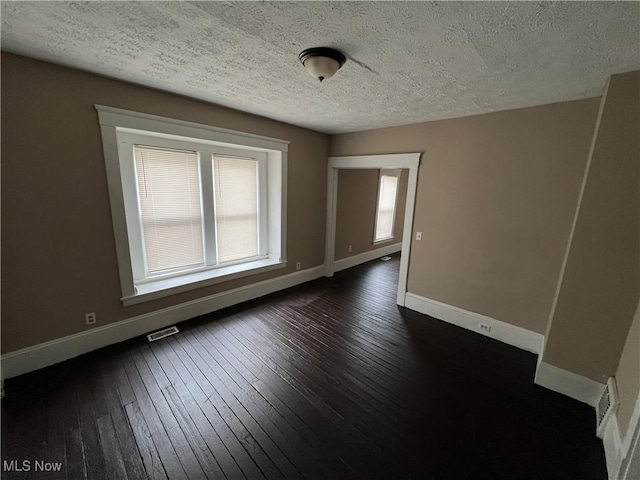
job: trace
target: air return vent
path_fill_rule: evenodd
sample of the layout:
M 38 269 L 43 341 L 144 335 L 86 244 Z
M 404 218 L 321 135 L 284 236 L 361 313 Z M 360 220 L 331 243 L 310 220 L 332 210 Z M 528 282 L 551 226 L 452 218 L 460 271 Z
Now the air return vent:
M 617 410 L 618 406 L 616 385 L 614 377 L 610 377 L 601 396 L 596 409 L 597 419 L 597 435 L 599 438 L 603 438 L 604 430 L 609 419 L 613 413 Z
M 165 337 L 178 333 L 179 331 L 176 326 L 173 326 L 147 335 L 148 340 L 151 342 L 156 341 Z

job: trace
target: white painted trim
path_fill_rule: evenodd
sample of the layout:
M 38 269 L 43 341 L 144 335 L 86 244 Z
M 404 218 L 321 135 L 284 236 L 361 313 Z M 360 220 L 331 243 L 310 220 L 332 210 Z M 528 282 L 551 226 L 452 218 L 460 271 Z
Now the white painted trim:
M 622 439 L 621 435 L 618 421 L 617 412 L 615 412 L 611 417 L 610 421 L 614 435 L 614 447 L 617 452 L 625 452 L 629 449 L 623 447 Z
M 418 166 L 421 153 L 404 153 L 400 154 L 390 154 L 372 155 L 350 156 L 328 157 L 330 168 L 345 169 L 400 169 L 414 167 Z
M 187 137 L 192 138 L 198 138 L 223 143 L 276 151 L 287 152 L 289 141 L 265 136 L 216 127 L 208 125 L 155 115 L 132 111 L 96 104 L 95 107 L 98 112 L 100 124 L 106 126 L 125 128 Z
M 396 304 L 401 306 L 405 306 L 405 301 L 407 290 L 408 277 L 409 259 L 413 234 L 413 224 L 414 212 L 417 190 L 418 165 L 414 168 L 410 168 L 409 171 L 404 221 L 402 254 L 400 264 L 400 271 Z M 419 162 L 419 158 L 415 161 Z
M 603 384 L 588 378 L 560 368 L 543 361 L 539 363 L 534 380 L 536 384 L 554 391 L 565 395 L 594 407 L 596 406 L 605 387 Z
M 629 447 L 626 451 L 626 455 L 622 463 L 620 471 L 622 475 L 619 475 L 622 480 L 636 480 L 640 479 L 640 424 L 637 417 L 635 424 L 630 424 L 630 428 L 628 433 L 630 433 L 630 442 Z M 638 406 L 638 401 L 635 405 Z
M 6 354 L 1 356 L 2 380 L 13 377 L 55 364 L 106 346 L 120 342 L 170 325 L 288 288 L 322 277 L 324 272 L 324 266 L 319 266 L 219 293 L 113 323 Z
M 402 247 L 402 243 L 397 243 L 370 251 L 355 255 L 333 262 L 332 268 L 333 272 L 337 272 L 346 269 L 377 259 L 386 255 L 389 255 L 401 251 Z
M 640 393 L 636 400 L 630 421 L 627 430 L 624 435 L 623 439 L 621 443 L 622 450 L 625 454 L 625 458 L 629 452 L 631 445 L 632 440 L 634 436 L 634 432 L 637 431 L 640 426 Z
M 620 398 L 614 399 L 613 404 L 614 411 L 606 418 L 600 430 L 603 443 L 609 480 L 640 480 L 640 451 L 639 447 L 640 427 L 640 393 L 635 401 L 631 417 L 626 432 L 621 432 L 618 417 L 619 410 L 617 403 Z M 612 384 L 616 384 L 615 379 Z
M 621 443 L 619 430 L 617 420 L 617 416 L 613 415 L 609 419 L 606 424 L 602 439 L 605 453 L 606 464 L 610 480 L 611 479 L 616 479 L 619 477 L 618 473 L 620 469 L 622 461 L 621 450 Z
M 397 304 L 404 306 L 407 283 L 409 258 L 411 246 L 417 179 L 421 153 L 407 153 L 405 154 L 371 155 L 359 156 L 329 157 L 328 162 L 327 191 L 327 213 L 325 247 L 325 276 L 330 277 L 334 274 L 333 267 L 335 263 L 335 247 L 337 203 L 338 169 L 408 169 L 409 172 L 402 246 L 397 298 Z
M 494 319 L 483 315 L 410 293 L 406 293 L 405 307 L 435 318 L 483 335 L 536 354 L 540 354 L 544 338 L 541 334 Z M 480 322 L 491 327 L 491 331 L 486 331 L 479 328 Z
M 372 242 L 373 247 L 374 246 L 383 244 L 387 244 L 392 241 L 395 240 L 395 236 L 390 236 L 390 237 L 375 241 Z
M 596 433 L 597 437 L 603 439 L 604 435 L 605 429 L 610 420 L 615 414 L 619 406 L 619 402 L 617 396 L 617 385 L 614 377 L 609 377 L 605 385 L 605 389 L 596 405 L 596 415 L 597 419 L 596 426 Z M 609 399 L 609 406 L 605 411 L 601 413 L 599 404 L 605 394 L 605 390 Z M 600 421 L 599 414 L 604 413 L 602 418 Z
M 138 134 L 160 138 L 159 142 L 168 147 L 180 141 L 195 142 L 194 149 L 209 153 L 202 156 L 210 158 L 218 147 L 257 151 L 255 155 L 266 158 L 268 183 L 265 195 L 261 195 L 262 200 L 267 199 L 268 240 L 261 242 L 260 249 L 265 251 L 265 244 L 269 244 L 269 267 L 265 266 L 262 271 L 280 267 L 276 265 L 286 262 L 287 166 L 287 141 L 158 116 L 95 105 L 99 117 L 103 146 L 121 288 L 121 301 L 126 306 L 200 287 L 202 285 L 180 285 L 174 290 L 151 291 L 142 284 L 138 289 L 135 280 L 143 277 L 143 253 L 138 212 L 137 190 L 132 182 L 135 177 L 132 154 L 125 146 L 132 145 Z M 206 284 L 216 283 L 227 279 L 216 279 L 212 272 Z M 234 276 L 238 277 L 255 273 L 245 272 Z M 267 234 L 267 229 L 261 227 L 261 235 Z M 187 279 L 191 277 L 188 273 L 182 278 Z
M 638 439 L 640 424 L 640 394 L 636 400 L 631 418 L 626 432 L 622 436 L 619 427 L 617 412 L 610 417 L 605 426 L 603 441 L 608 472 L 610 480 L 626 479 L 628 473 L 630 468 L 631 458 L 635 455 L 640 455 L 636 450 L 638 447 Z M 628 480 L 636 480 L 629 477 Z
M 122 296 L 135 291 L 135 287 L 133 279 L 132 256 L 128 236 L 128 230 L 125 203 L 125 192 L 121 179 L 121 170 L 119 152 L 116 131 L 113 127 L 101 125 L 102 142 L 110 205 L 111 215 L 116 251 L 116 255 Z
M 145 284 L 138 284 L 136 288 L 137 294 L 121 298 L 124 307 L 142 303 L 188 291 L 237 279 L 268 272 L 278 269 L 286 268 L 288 262 L 279 262 L 268 259 L 264 259 L 253 262 L 224 267 L 214 270 L 209 270 L 156 281 Z

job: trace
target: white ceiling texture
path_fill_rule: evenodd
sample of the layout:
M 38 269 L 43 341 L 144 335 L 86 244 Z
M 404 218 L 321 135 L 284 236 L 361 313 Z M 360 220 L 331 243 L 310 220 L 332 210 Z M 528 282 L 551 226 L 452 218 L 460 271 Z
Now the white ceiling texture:
M 3 50 L 189 96 L 328 133 L 339 133 L 427 121 L 583 98 L 599 95 L 608 75 L 640 68 L 640 2 L 76 2 L 2 2 L 1 37 Z M 347 63 L 334 77 L 321 84 L 305 71 L 296 57 L 303 49 L 321 46 L 337 48 L 347 56 Z

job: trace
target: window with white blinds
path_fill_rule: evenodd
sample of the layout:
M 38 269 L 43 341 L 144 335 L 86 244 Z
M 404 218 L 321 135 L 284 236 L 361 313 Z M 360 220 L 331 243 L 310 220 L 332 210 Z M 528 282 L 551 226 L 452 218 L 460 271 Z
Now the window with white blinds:
M 202 207 L 198 152 L 168 150 L 136 145 L 134 149 L 139 204 L 147 274 L 151 274 L 204 265 Z
M 258 162 L 254 160 L 220 156 L 214 156 L 214 168 L 213 172 L 214 184 L 217 249 L 218 263 L 229 262 L 251 257 L 258 256 Z
M 288 141 L 201 124 L 96 105 L 100 121 L 122 297 L 122 302 L 126 306 L 253 275 L 286 268 L 286 190 Z
M 269 257 L 268 238 L 262 238 L 260 232 L 267 230 L 266 163 L 268 156 L 263 152 L 196 143 L 132 133 L 121 135 L 121 149 L 132 152 L 132 173 L 135 178 L 134 187 L 135 206 L 128 205 L 131 235 L 130 243 L 134 281 L 140 285 L 178 276 L 258 261 Z
M 381 171 L 379 183 L 377 208 L 376 213 L 374 242 L 379 242 L 393 238 L 393 228 L 395 220 L 395 214 L 399 175 L 396 171 L 387 172 Z

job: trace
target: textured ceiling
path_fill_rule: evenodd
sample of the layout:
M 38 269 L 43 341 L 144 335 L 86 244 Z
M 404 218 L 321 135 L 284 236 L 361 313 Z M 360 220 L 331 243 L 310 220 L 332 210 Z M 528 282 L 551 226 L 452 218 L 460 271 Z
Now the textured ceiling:
M 2 49 L 20 54 L 186 95 L 328 133 L 338 133 L 442 119 L 600 95 L 608 74 L 640 69 L 640 2 L 629 2 L 181 2 L 4 2 L 2 6 Z M 301 49 L 326 45 L 343 50 L 349 60 L 336 76 L 321 84 L 308 75 L 296 58 Z

